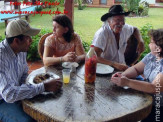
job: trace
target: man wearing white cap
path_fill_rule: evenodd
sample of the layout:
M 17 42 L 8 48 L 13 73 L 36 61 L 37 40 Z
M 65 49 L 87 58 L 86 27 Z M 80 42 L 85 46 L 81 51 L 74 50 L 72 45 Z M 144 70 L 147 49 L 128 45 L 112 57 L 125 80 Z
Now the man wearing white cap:
M 104 23 L 103 25 L 95 34 L 92 45 L 94 45 L 96 53 L 97 53 L 98 59 L 99 62 L 102 63 L 113 66 L 114 67 L 119 70 L 125 70 L 129 67 L 126 64 L 124 55 L 126 47 L 127 47 L 127 41 L 133 33 L 135 34 L 138 41 L 138 46 L 136 50 L 135 48 L 135 53 L 137 50 L 138 54 L 139 54 L 143 52 L 144 50 L 144 44 L 139 32 L 137 28 L 129 25 L 125 24 L 125 16 L 129 15 L 130 12 L 124 12 L 122 6 L 120 5 L 112 5 L 114 6 L 110 7 L 109 12 L 105 14 L 101 17 L 101 21 L 105 22 Z M 131 42 L 134 43 L 136 42 Z
M 30 26 L 25 20 L 13 20 L 7 25 L 6 30 L 6 39 L 0 43 L 0 119 L 4 122 L 19 122 L 17 121 L 24 122 L 30 122 L 35 121 L 23 111 L 21 104 L 21 100 L 28 98 L 31 98 L 45 91 L 51 91 L 55 92 L 59 90 L 62 86 L 62 83 L 58 80 L 52 80 L 47 83 L 42 83 L 35 85 L 33 85 L 25 84 L 25 80 L 28 74 L 28 68 L 26 60 L 26 55 L 30 45 L 32 41 L 31 36 L 37 35 L 40 31 L 40 29 L 36 29 L 31 27 Z

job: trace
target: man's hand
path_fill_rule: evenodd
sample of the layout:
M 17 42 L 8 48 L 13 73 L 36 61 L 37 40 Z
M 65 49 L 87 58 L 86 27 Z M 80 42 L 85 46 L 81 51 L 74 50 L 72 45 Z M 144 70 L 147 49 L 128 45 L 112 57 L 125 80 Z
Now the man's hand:
M 62 81 L 61 83 L 60 79 L 51 79 L 53 80 L 49 80 L 49 81 L 44 83 L 45 91 L 48 92 L 56 92 L 60 90 L 62 86 Z
M 124 71 L 128 68 L 128 66 L 124 64 L 116 63 L 114 63 L 113 67 L 117 69 L 117 70 Z
M 138 54 L 140 54 L 145 50 L 144 43 L 143 42 L 139 42 L 137 49 Z

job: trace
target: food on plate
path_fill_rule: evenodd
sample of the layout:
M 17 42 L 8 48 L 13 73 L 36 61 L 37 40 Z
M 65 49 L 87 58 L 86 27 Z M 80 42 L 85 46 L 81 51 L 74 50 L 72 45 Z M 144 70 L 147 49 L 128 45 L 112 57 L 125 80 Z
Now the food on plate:
M 37 84 L 42 82 L 45 81 L 45 80 L 50 78 L 52 76 L 49 74 L 39 74 L 41 75 L 37 75 L 34 79 L 33 82 Z

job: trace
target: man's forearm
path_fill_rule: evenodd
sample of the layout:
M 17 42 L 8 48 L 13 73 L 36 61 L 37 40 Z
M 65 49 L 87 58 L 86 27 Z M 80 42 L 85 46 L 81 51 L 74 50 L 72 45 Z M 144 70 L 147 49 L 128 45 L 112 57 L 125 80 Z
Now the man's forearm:
M 105 58 L 98 57 L 98 62 L 101 63 L 108 65 L 109 65 L 120 71 L 124 71 L 129 67 L 125 64 L 122 64 L 112 61 L 104 59 Z
M 112 66 L 114 65 L 114 62 L 112 61 L 107 60 L 101 57 L 99 57 L 97 58 L 99 63 L 106 64 Z
M 138 74 L 135 68 L 133 67 L 128 68 L 125 72 L 124 72 L 121 74 L 127 77 L 128 78 L 135 78 Z

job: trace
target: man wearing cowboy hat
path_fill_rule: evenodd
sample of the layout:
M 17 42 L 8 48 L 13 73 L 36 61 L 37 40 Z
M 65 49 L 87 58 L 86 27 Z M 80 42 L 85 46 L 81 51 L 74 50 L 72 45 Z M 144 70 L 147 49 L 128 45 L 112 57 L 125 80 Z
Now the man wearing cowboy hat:
M 119 70 L 125 70 L 129 67 L 126 64 L 124 55 L 127 44 L 127 41 L 132 34 L 134 33 L 139 43 L 138 42 L 137 52 L 140 53 L 144 51 L 144 44 L 142 38 L 141 38 L 139 30 L 135 27 L 125 24 L 125 16 L 129 15 L 130 12 L 124 12 L 122 6 L 120 5 L 113 5 L 110 9 L 108 13 L 104 14 L 101 18 L 101 22 L 102 21 L 105 23 L 103 25 L 95 34 L 92 45 L 96 46 L 95 47 L 95 50 L 97 54 L 99 62 L 105 64 L 112 66 Z
M 55 92 L 59 90 L 61 88 L 62 84 L 59 80 L 50 80 L 50 81 L 46 83 L 42 83 L 34 85 L 29 84 L 25 84 L 25 80 L 28 74 L 28 68 L 26 60 L 26 55 L 30 45 L 32 41 L 31 36 L 37 35 L 40 31 L 40 29 L 36 29 L 31 27 L 30 26 L 25 20 L 13 20 L 7 25 L 6 30 L 6 39 L 0 43 L 0 119 L 4 122 L 30 122 L 34 121 L 33 119 L 24 112 L 22 108 L 21 102 L 20 100 L 31 98 L 45 91 L 51 91 Z

